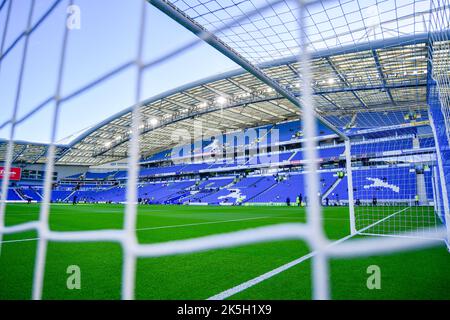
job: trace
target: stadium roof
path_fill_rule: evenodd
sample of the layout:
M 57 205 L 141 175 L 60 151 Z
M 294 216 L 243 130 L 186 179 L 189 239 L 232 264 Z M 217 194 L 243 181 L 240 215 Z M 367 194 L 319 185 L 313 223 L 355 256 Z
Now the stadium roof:
M 280 4 L 256 16 L 247 16 L 247 22 L 239 20 L 241 15 L 230 12 L 237 9 L 244 10 L 237 4 L 228 7 L 220 0 L 221 6 L 211 9 L 213 4 L 218 5 L 218 1 L 207 1 L 208 5 L 199 1 L 175 1 L 173 5 L 165 1 L 152 0 L 151 2 L 194 33 L 198 26 L 202 30 L 214 30 L 215 36 L 209 43 L 242 65 L 244 69 L 232 71 L 189 84 L 151 98 L 144 102 L 142 108 L 143 123 L 141 127 L 141 153 L 146 156 L 171 147 L 177 143 L 171 137 L 175 130 L 187 130 L 193 137 L 195 127 L 201 123 L 204 136 L 215 135 L 218 130 L 224 132 L 301 118 L 301 108 L 288 98 L 290 94 L 297 99 L 300 95 L 299 63 L 294 55 L 299 44 L 289 38 L 296 32 L 295 27 L 277 33 L 278 40 L 270 40 L 274 25 L 267 22 L 272 18 L 293 12 L 287 1 L 274 1 Z M 345 125 L 354 125 L 357 114 L 359 127 L 382 126 L 386 118 L 401 117 L 404 112 L 426 110 L 427 82 L 429 78 L 430 45 L 431 39 L 437 39 L 425 28 L 430 8 L 423 8 L 424 1 L 414 1 L 415 7 L 411 13 L 406 14 L 400 0 L 395 8 L 387 10 L 388 1 L 381 2 L 377 7 L 378 20 L 375 25 L 361 26 L 365 12 L 361 7 L 361 1 L 341 1 L 341 8 L 334 5 L 308 10 L 307 25 L 314 30 L 308 34 L 312 58 L 312 68 L 314 99 L 317 114 L 341 130 L 344 123 L 335 120 L 346 116 L 349 120 Z M 57 164 L 97 165 L 126 158 L 130 133 L 131 107 L 81 133 L 72 142 L 57 146 Z M 335 26 L 331 30 L 320 26 L 319 20 L 338 9 L 343 13 L 332 16 L 344 20 L 349 16 L 342 7 L 343 2 L 359 4 L 360 22 L 354 25 L 347 23 L 347 29 L 340 32 Z M 46 146 L 19 142 L 15 147 L 13 159 L 17 162 L 45 162 Z M 433 44 L 434 52 L 442 51 L 433 58 L 449 56 L 448 46 Z M 237 21 L 238 26 L 219 31 L 228 22 L 224 14 Z M 256 6 L 266 1 L 243 1 L 239 4 Z M 6 140 L 0 143 L 0 155 L 5 156 Z M 450 30 L 436 31 L 449 37 Z M 415 30 L 412 34 L 404 34 L 406 30 Z M 287 18 L 279 20 L 288 26 Z M 262 24 L 269 24 L 271 28 L 264 28 Z M 263 76 L 257 76 L 260 69 Z M 389 19 L 393 12 L 395 18 Z

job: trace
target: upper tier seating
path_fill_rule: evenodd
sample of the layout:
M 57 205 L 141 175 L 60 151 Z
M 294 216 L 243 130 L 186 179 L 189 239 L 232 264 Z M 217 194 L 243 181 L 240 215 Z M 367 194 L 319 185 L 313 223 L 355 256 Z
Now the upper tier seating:
M 183 164 L 181 165 L 168 166 L 160 167 L 142 168 L 140 171 L 139 175 L 142 177 L 153 175 L 165 174 L 170 173 L 177 173 L 181 172 L 181 169 L 186 166 Z
M 246 165 L 254 165 L 270 163 L 278 163 L 286 161 L 293 155 L 293 151 L 286 151 L 288 152 L 275 153 L 269 154 L 255 155 L 250 158 L 247 162 Z
M 250 200 L 250 202 L 259 203 L 285 203 L 288 197 L 292 203 L 295 202 L 297 196 L 301 194 L 305 200 L 306 192 L 306 174 L 292 174 L 285 179 L 256 197 Z M 320 174 L 320 193 L 323 194 L 330 188 L 337 179 L 336 173 L 330 172 L 325 172 Z
M 199 188 L 210 189 L 214 189 L 223 187 L 233 182 L 234 178 L 210 178 L 210 179 L 202 181 L 198 186 Z
M 80 178 L 83 174 L 84 173 L 80 173 L 76 174 L 65 177 L 65 179 L 80 179 Z
M 183 146 L 172 150 L 170 149 L 159 152 L 145 159 L 144 162 L 152 162 L 172 160 L 193 155 L 197 155 L 210 153 L 213 149 L 217 148 L 235 146 L 241 146 L 245 145 L 250 147 L 254 147 L 258 144 L 276 144 L 280 142 L 285 142 L 302 138 L 301 121 L 291 121 L 274 125 L 268 125 L 236 132 L 226 134 L 214 140 L 210 140 L 198 141 L 190 145 Z M 327 135 L 334 134 L 331 130 L 318 122 L 319 135 Z
M 351 146 L 351 155 L 358 155 L 379 153 L 388 152 L 386 151 L 404 150 L 413 149 L 413 143 L 412 138 L 405 138 L 403 139 L 392 139 L 387 141 L 383 141 L 372 143 L 365 143 L 355 144 Z
M 171 154 L 170 150 L 164 150 L 164 151 L 157 153 L 146 159 L 146 161 L 159 161 L 166 160 L 170 158 Z
M 185 173 L 196 173 L 200 171 L 201 170 L 207 169 L 210 165 L 209 163 L 193 163 L 185 165 L 184 166 L 184 167 L 180 169 L 180 172 Z
M 345 149 L 344 146 L 337 146 L 333 147 L 327 147 L 318 149 L 318 154 L 319 158 L 324 159 L 336 159 L 343 154 Z M 290 161 L 300 161 L 304 159 L 304 154 L 302 150 L 296 152 L 296 154 L 292 157 Z
M 109 177 L 114 175 L 116 172 L 114 171 L 112 172 L 100 172 L 102 173 L 94 172 L 87 172 L 85 176 L 85 179 L 93 179 L 98 180 L 105 179 Z

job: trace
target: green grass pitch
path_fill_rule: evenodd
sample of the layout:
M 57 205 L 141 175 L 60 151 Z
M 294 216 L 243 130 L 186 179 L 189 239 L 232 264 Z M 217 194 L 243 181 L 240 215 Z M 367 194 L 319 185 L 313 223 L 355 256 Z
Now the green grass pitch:
M 138 258 L 136 280 L 136 299 L 205 299 L 260 275 L 307 254 L 310 250 L 303 241 L 279 241 L 197 253 L 159 258 Z M 450 255 L 444 245 L 431 249 L 365 258 L 331 260 L 330 265 L 330 281 L 333 299 L 450 299 Z M 143 206 L 138 209 L 138 238 L 140 243 L 153 243 L 223 233 L 272 224 L 291 222 L 305 222 L 305 209 L 296 207 L 267 207 Z M 107 242 L 83 243 L 62 243 L 50 242 L 47 251 L 43 299 L 120 299 L 122 252 L 120 244 Z M 33 272 L 37 244 L 35 231 L 4 236 L 0 261 L 0 299 L 29 299 L 31 295 Z M 122 229 L 124 205 L 64 205 L 56 204 L 51 207 L 50 224 L 51 230 L 64 231 L 110 229 Z M 310 299 L 312 295 L 310 259 L 233 296 L 230 299 Z M 348 208 L 343 207 L 324 208 L 324 224 L 327 236 L 336 240 L 349 234 Z M 7 204 L 6 225 L 12 225 L 38 219 L 39 205 Z M 67 275 L 66 270 L 69 265 L 78 265 L 81 270 L 81 290 L 69 290 L 66 286 Z M 365 284 L 369 275 L 365 272 L 370 265 L 378 265 L 381 269 L 381 290 L 369 290 Z

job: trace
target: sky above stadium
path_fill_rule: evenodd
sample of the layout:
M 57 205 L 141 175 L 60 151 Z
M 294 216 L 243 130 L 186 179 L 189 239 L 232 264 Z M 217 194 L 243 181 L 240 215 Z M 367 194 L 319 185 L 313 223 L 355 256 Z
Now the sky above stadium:
M 91 82 L 135 58 L 137 50 L 141 4 L 139 0 L 78 0 L 74 2 L 80 10 L 79 29 L 70 29 L 69 34 L 64 75 L 62 83 L 62 97 L 67 96 Z M 74 16 L 67 12 L 68 1 L 61 1 L 30 37 L 24 71 L 18 108 L 19 119 L 55 94 L 63 34 L 67 19 Z M 134 101 L 136 78 L 136 67 L 130 67 L 120 72 L 106 81 L 96 85 L 82 94 L 62 104 L 57 133 L 57 141 L 77 133 L 132 105 Z M 142 90 L 142 98 L 145 99 L 189 82 L 239 67 L 207 45 L 201 44 L 154 68 L 147 69 L 143 75 Z M 149 4 L 146 9 L 146 22 L 144 48 L 144 61 L 148 62 L 165 54 L 195 39 L 195 36 Z M 11 118 L 18 86 L 19 73 L 24 47 L 24 37 L 3 60 L 0 66 L 0 125 Z M 38 142 L 48 142 L 51 134 L 51 121 L 55 103 L 47 103 L 44 107 L 16 127 L 15 140 L 24 140 Z M 26 28 L 31 0 L 16 0 L 12 2 L 10 20 L 7 30 L 4 47 L 4 52 Z M 33 12 L 32 24 L 36 23 L 56 0 L 37 0 Z M 4 33 L 8 2 L 0 11 L 0 38 Z M 9 138 L 9 126 L 0 130 L 0 138 Z

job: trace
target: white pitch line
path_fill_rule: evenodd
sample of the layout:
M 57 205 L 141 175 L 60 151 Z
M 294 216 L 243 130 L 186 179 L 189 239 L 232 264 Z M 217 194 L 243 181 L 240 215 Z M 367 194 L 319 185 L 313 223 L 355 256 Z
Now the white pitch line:
M 0 242 L 1 243 L 3 244 L 6 243 L 23 242 L 28 241 L 35 241 L 40 239 L 38 238 L 26 238 L 24 239 L 5 240 Z
M 257 277 L 222 292 L 207 299 L 208 300 L 223 300 L 249 288 L 274 276 L 283 272 L 309 259 L 316 255 L 318 251 L 314 251 L 281 266 Z M 330 244 L 329 246 L 335 245 L 344 241 L 354 236 L 355 235 L 349 235 Z
M 222 292 L 213 296 L 208 298 L 207 300 L 223 300 L 247 289 L 270 278 L 295 266 L 309 259 L 317 254 L 316 250 L 305 255 L 279 267 L 259 276 Z M 348 235 L 327 245 L 326 248 L 336 245 L 345 241 L 361 233 L 395 215 L 409 209 L 409 207 L 407 207 L 390 215 L 360 230 L 354 234 Z
M 190 226 L 205 225 L 212 224 L 216 224 L 232 222 L 244 221 L 260 219 L 275 218 L 271 216 L 263 216 L 265 217 L 260 217 L 246 218 L 238 219 L 226 220 L 214 221 L 195 223 L 186 224 L 174 225 L 163 226 L 153 227 L 149 227 L 135 229 L 138 231 L 151 230 L 162 229 L 173 228 Z
M 161 226 L 153 227 L 137 228 L 136 231 L 140 231 L 153 230 L 162 229 L 175 228 L 201 225 L 216 224 L 234 222 L 245 221 L 261 219 L 265 219 L 276 218 L 278 217 L 268 216 L 263 216 L 265 217 L 260 217 L 246 218 L 238 219 L 226 220 L 214 221 L 195 223 L 186 224 Z M 5 240 L 1 242 L 0 243 L 12 243 L 16 242 L 33 241 L 41 239 L 39 238 L 24 238 L 26 239 L 9 240 Z

